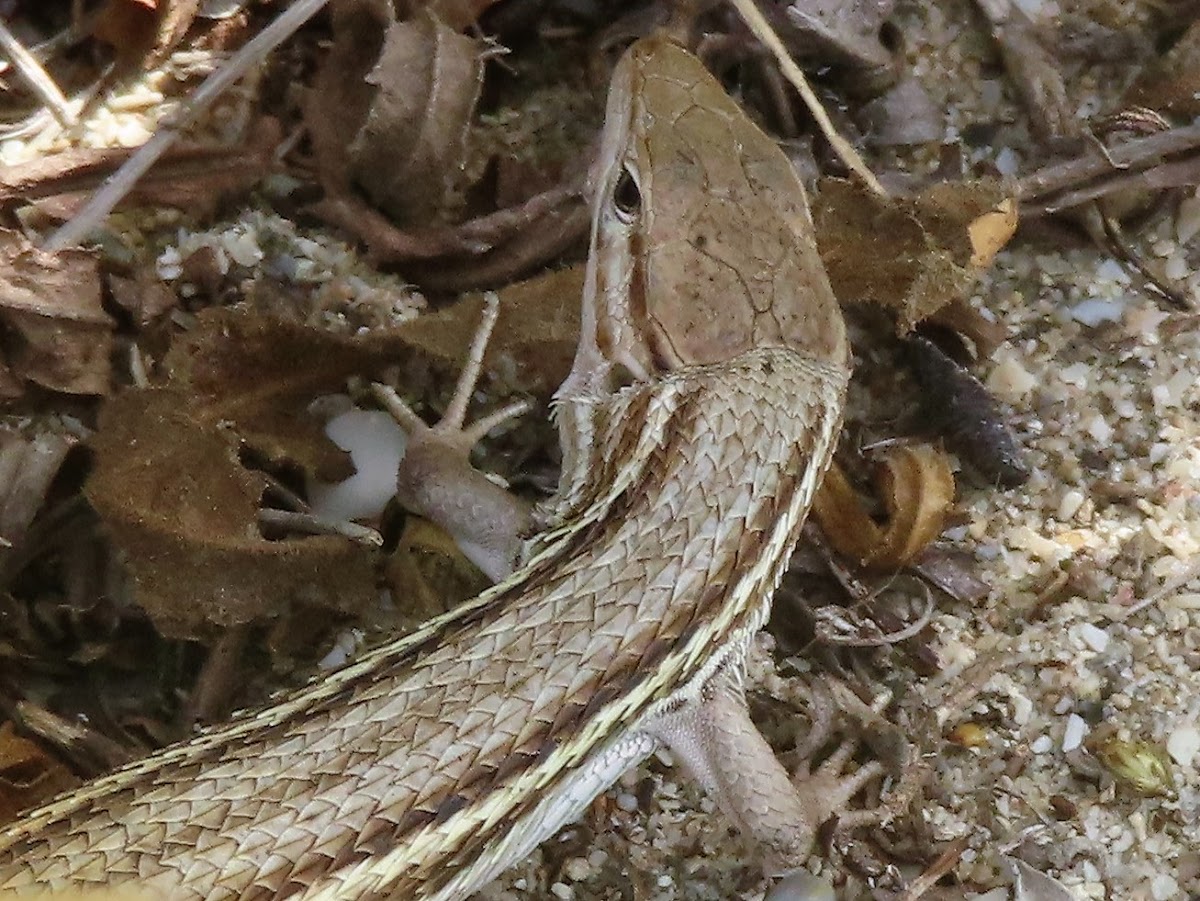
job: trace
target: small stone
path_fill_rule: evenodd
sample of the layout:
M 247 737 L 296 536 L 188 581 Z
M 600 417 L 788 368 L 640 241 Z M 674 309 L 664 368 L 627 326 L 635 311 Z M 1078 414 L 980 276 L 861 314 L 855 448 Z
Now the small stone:
M 1063 752 L 1068 752 L 1080 747 L 1088 729 L 1084 720 L 1076 714 L 1071 714 L 1067 720 L 1062 745 Z
M 1102 653 L 1107 649 L 1110 639 L 1109 633 L 1089 623 L 1081 623 L 1078 628 L 1078 633 L 1080 638 L 1089 648 L 1098 653 Z
M 828 881 L 804 871 L 800 871 L 785 877 L 768 891 L 764 901 L 834 901 L 835 897 L 833 888 Z
M 222 246 L 235 262 L 245 267 L 251 267 L 263 260 L 264 254 L 257 241 L 257 237 L 244 230 L 233 230 L 222 235 Z
M 1194 194 L 1181 201 L 1176 220 L 1176 238 L 1180 244 L 1187 244 L 1200 230 L 1200 196 Z
M 1166 745 L 1168 753 L 1176 763 L 1182 766 L 1190 766 L 1195 757 L 1200 751 L 1200 728 L 1193 724 L 1188 724 L 1175 729 L 1167 738 Z
M 1035 741 L 1031 743 L 1030 748 L 1033 753 L 1040 754 L 1045 754 L 1052 750 L 1054 743 L 1049 736 L 1043 735 L 1038 737 Z
M 572 901 L 574 894 L 573 888 L 561 882 L 556 882 L 550 886 L 550 891 L 555 897 L 561 901 Z
M 1176 880 L 1169 874 L 1163 873 L 1154 877 L 1150 887 L 1152 896 L 1155 901 L 1166 901 L 1178 897 L 1179 886 Z
M 1113 429 L 1104 418 L 1101 414 L 1096 414 L 1086 426 L 1087 432 L 1098 442 L 1103 445 L 1108 443 L 1112 439 L 1113 433 Z
M 1065 493 L 1059 504 L 1057 512 L 1057 518 L 1061 521 L 1065 521 L 1071 519 L 1080 508 L 1085 498 L 1084 494 L 1077 489 L 1071 489 Z
M 1070 311 L 1071 317 L 1082 324 L 1091 327 L 1095 327 L 1107 322 L 1120 321 L 1124 312 L 1125 304 L 1116 300 L 1097 298 L 1089 298 L 1075 305 Z
M 563 869 L 564 874 L 573 882 L 579 882 L 588 879 L 592 873 L 592 867 L 588 860 L 581 858 L 573 858 L 567 862 Z
M 1189 269 L 1184 254 L 1180 251 L 1169 256 L 1164 265 L 1164 274 L 1167 279 L 1175 281 L 1181 281 L 1187 276 Z
M 1037 378 L 1024 367 L 1017 359 L 1009 357 L 998 364 L 992 371 L 987 380 L 987 387 L 993 392 L 1010 401 L 1018 400 L 1026 396 L 1037 384 Z
M 994 163 L 997 169 L 1002 175 L 1009 176 L 1015 175 L 1019 172 L 1021 164 L 1019 157 L 1013 149 L 1008 147 L 1003 147 L 996 156 Z
M 616 797 L 616 804 L 619 809 L 627 813 L 631 813 L 637 811 L 639 806 L 638 801 L 636 796 L 627 792 L 619 792 Z

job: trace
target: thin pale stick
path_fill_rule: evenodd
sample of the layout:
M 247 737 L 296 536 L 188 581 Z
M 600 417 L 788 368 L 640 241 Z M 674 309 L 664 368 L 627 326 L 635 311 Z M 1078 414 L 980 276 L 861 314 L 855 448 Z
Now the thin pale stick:
M 154 135 L 144 144 L 108 179 L 77 214 L 49 236 L 43 246 L 44 251 L 56 252 L 79 243 L 104 220 L 116 205 L 126 196 L 136 183 L 175 141 L 183 131 L 222 94 L 251 68 L 327 4 L 328 0 L 297 0 L 259 34 L 244 46 L 206 80 L 187 103 L 170 119 L 161 123 Z
M 37 60 L 0 21 L 0 51 L 5 54 L 21 77 L 63 127 L 70 127 L 76 123 L 76 117 L 68 101 L 55 82 Z
M 866 186 L 874 194 L 885 198 L 887 193 L 857 152 L 836 130 L 802 72 L 790 55 L 773 29 L 755 5 L 753 0 L 731 0 L 732 4 L 755 36 L 774 54 L 784 75 L 796 89 L 812 114 L 823 134 L 845 164 Z
M 384 539 L 376 530 L 347 521 L 327 519 L 312 514 L 274 509 L 263 509 L 258 512 L 258 521 L 262 524 L 286 528 L 307 534 L 324 535 L 338 535 L 367 546 L 381 547 Z

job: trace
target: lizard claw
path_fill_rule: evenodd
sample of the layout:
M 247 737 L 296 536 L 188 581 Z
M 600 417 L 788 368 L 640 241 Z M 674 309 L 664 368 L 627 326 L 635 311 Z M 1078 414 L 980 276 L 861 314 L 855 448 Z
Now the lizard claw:
M 814 749 L 811 738 L 805 742 L 809 754 L 792 773 L 796 789 L 811 804 L 818 822 L 836 820 L 835 833 L 842 834 L 866 826 L 883 826 L 893 819 L 911 802 L 924 777 L 925 769 L 919 762 L 911 759 L 911 746 L 899 753 L 886 742 L 889 753 L 861 765 L 851 772 L 846 771 L 861 743 L 857 737 L 842 740 L 813 772 L 808 762 Z M 843 686 L 835 681 L 829 686 L 811 692 L 814 727 L 821 745 L 830 736 L 833 716 L 830 708 L 835 706 L 867 726 L 878 726 L 877 720 L 890 699 L 883 696 L 868 706 L 859 701 Z M 898 784 L 886 792 L 876 807 L 860 810 L 846 810 L 852 799 L 866 786 L 889 772 L 900 772 Z
M 515 401 L 481 418 L 470 425 L 465 425 L 467 407 L 478 383 L 487 346 L 499 313 L 499 299 L 495 292 L 486 292 L 483 315 L 474 335 L 466 360 L 460 373 L 449 403 L 441 419 L 433 426 L 426 424 L 398 394 L 391 386 L 378 383 L 372 385 L 373 395 L 410 436 L 439 437 L 440 443 L 466 453 L 491 430 L 528 412 L 532 406 L 527 399 Z
M 815 814 L 814 819 L 820 823 L 837 816 L 840 822 L 845 822 L 847 815 L 844 810 L 853 797 L 869 783 L 883 773 L 883 765 L 877 761 L 871 761 L 848 773 L 844 770 L 858 747 L 858 739 L 845 739 L 813 773 L 805 763 L 791 774 L 797 790 L 806 800 Z

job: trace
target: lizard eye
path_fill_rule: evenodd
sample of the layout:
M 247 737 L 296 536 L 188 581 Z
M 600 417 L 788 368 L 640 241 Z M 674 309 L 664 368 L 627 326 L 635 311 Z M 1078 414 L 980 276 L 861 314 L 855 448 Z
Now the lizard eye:
M 627 167 L 624 167 L 619 176 L 613 190 L 613 202 L 619 219 L 626 224 L 630 223 L 639 211 L 641 207 L 641 197 L 640 190 L 633 176 Z

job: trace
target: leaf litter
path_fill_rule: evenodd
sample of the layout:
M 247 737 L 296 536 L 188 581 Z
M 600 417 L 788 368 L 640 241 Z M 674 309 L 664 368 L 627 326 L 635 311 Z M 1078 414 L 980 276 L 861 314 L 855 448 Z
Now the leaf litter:
M 1196 73 L 1193 22 L 1106 3 L 989 3 L 881 4 L 766 4 L 786 45 L 840 102 L 838 127 L 852 138 L 862 128 L 886 193 L 826 177 L 813 194 L 821 252 L 850 318 L 859 362 L 827 536 L 835 551 L 795 560 L 790 578 L 821 628 L 777 622 L 753 652 L 751 676 L 780 749 L 809 747 L 791 722 L 886 732 L 908 748 L 888 765 L 931 753 L 933 775 L 889 831 L 833 837 L 815 880 L 845 896 L 990 898 L 1009 880 L 1018 897 L 1176 897 L 1200 881 L 1195 596 L 1179 573 L 1200 546 L 1193 314 L 1156 303 L 1153 289 L 1179 307 L 1196 301 L 1196 141 L 1169 121 L 1157 132 L 1123 134 L 1099 152 L 1084 120 L 1126 102 L 1185 119 Z M 313 24 L 193 129 L 199 172 L 159 164 L 142 185 L 161 185 L 93 232 L 100 251 L 40 252 L 31 236 L 9 232 L 0 264 L 0 387 L 12 417 L 0 464 L 11 484 L 4 507 L 5 660 L 60 660 L 5 688 L 6 710 L 34 695 L 68 711 L 71 680 L 100 686 L 94 736 L 133 748 L 176 736 L 191 685 L 231 683 L 249 703 L 280 683 L 271 668 L 307 673 L 332 645 L 353 654 L 348 625 L 380 635 L 472 594 L 481 584 L 439 534 L 420 522 L 338 531 L 307 511 L 305 484 L 348 474 L 347 456 L 324 435 L 324 407 L 366 402 L 365 379 L 389 376 L 436 411 L 474 324 L 477 299 L 442 308 L 448 292 L 504 285 L 503 313 L 488 363 L 494 399 L 514 389 L 546 401 L 574 353 L 584 218 L 578 174 L 588 156 L 587 134 L 570 134 L 548 166 L 531 162 L 546 136 L 484 142 L 520 121 L 554 122 L 554 109 L 599 109 L 604 79 L 589 48 L 640 29 L 648 8 L 634 6 L 627 20 L 575 3 L 522 12 L 518 2 L 418 6 L 339 0 L 328 23 Z M 729 855 L 721 814 L 659 762 L 626 777 L 565 836 L 588 835 L 573 856 L 534 855 L 485 892 L 486 897 L 608 898 L 638 879 L 645 898 L 757 897 L 759 879 Z M 191 4 L 163 4 L 151 30 L 123 33 L 114 1 L 108 27 L 131 39 L 121 58 L 153 85 L 142 122 L 118 109 L 125 87 L 83 104 L 75 131 L 30 117 L 34 133 L 0 152 L 43 168 L 5 174 L 9 227 L 44 230 L 47 218 L 68 216 L 113 157 L 87 150 L 139 143 L 191 88 L 185 54 L 212 33 Z M 805 127 L 805 115 L 734 15 L 722 6 L 701 20 L 733 86 L 763 119 Z M 535 497 L 553 483 L 557 454 L 549 429 L 526 422 L 488 447 L 484 464 Z M 220 675 L 187 641 L 237 636 L 246 676 Z M 119 649 L 132 633 L 153 635 L 167 667 L 146 658 L 122 683 Z M 235 47 L 275 10 L 239 8 L 219 39 Z M 1006 249 L 1019 210 L 1060 230 Z M 313 212 L 368 248 L 364 257 L 311 223 Z M 1099 250 L 1062 243 L 1090 215 Z M 879 444 L 889 479 L 872 489 L 866 462 Z M 88 535 L 86 560 L 61 552 L 66 535 Z M 51 31 L 70 15 L 65 4 L 28 27 Z M 983 474 L 982 485 L 953 476 L 957 456 Z M 817 143 L 815 159 L 836 176 L 844 163 Z M 815 687 L 831 679 L 854 687 L 821 700 Z M 1096 51 L 1121 31 L 1128 53 Z M 918 416 L 924 392 L 948 399 Z M 885 720 L 862 714 L 890 695 Z M 1168 42 L 1164 65 L 1148 49 Z

